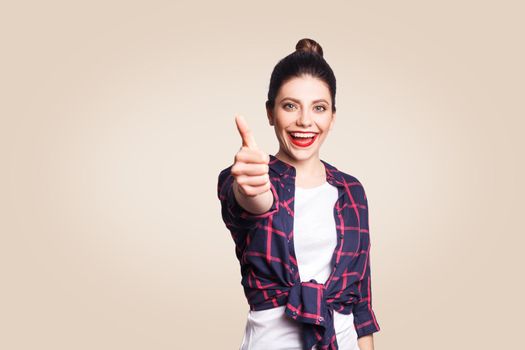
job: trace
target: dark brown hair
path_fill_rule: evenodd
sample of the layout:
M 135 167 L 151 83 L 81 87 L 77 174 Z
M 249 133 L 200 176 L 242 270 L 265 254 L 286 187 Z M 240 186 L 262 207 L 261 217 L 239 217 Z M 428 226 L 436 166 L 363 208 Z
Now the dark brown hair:
M 325 82 L 328 86 L 331 95 L 332 103 L 332 112 L 336 111 L 335 103 L 336 85 L 336 78 L 331 68 L 323 57 L 323 51 L 320 45 L 312 39 L 304 38 L 297 42 L 295 51 L 282 59 L 275 66 L 271 75 L 268 94 L 266 104 L 267 109 L 273 110 L 275 103 L 275 99 L 280 87 L 287 81 L 292 78 L 307 75 L 317 78 Z

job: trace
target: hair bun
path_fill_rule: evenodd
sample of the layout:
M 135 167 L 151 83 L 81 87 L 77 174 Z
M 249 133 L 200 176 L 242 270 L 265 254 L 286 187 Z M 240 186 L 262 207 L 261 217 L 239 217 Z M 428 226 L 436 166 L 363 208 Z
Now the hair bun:
M 323 54 L 323 51 L 321 46 L 315 40 L 307 38 L 302 38 L 304 39 L 299 40 L 296 45 L 296 51 L 301 51 L 313 53 L 320 55 L 322 58 Z

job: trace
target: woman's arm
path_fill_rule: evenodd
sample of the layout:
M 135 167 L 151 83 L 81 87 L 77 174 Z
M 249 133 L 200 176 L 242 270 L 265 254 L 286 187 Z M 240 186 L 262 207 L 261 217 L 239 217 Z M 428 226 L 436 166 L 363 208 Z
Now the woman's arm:
M 238 204 L 247 211 L 251 213 L 256 215 L 264 213 L 268 211 L 271 207 L 273 203 L 274 199 L 273 193 L 270 189 L 263 193 L 255 196 L 247 196 L 242 193 L 239 189 L 237 181 L 236 182 L 235 178 L 232 185 L 235 198 Z
M 234 157 L 234 163 L 231 169 L 231 173 L 234 178 L 232 186 L 236 202 L 246 211 L 255 215 L 262 214 L 270 210 L 274 201 L 269 174 L 269 162 L 270 158 L 267 153 L 259 149 L 252 134 L 246 122 L 242 116 L 236 116 L 235 121 L 242 140 L 242 146 Z
M 363 336 L 359 338 L 358 339 L 358 346 L 360 350 L 374 350 L 373 334 L 368 334 L 370 335 Z

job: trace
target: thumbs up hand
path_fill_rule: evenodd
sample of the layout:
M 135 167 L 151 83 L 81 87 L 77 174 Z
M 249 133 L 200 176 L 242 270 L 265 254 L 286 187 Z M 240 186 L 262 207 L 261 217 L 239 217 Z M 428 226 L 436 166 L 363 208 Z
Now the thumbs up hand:
M 242 116 L 238 115 L 235 118 L 236 124 L 242 140 L 242 145 L 240 149 L 236 154 L 234 158 L 234 163 L 231 169 L 231 172 L 235 179 L 234 184 L 242 195 L 249 197 L 255 197 L 269 191 L 271 187 L 269 176 L 269 162 L 270 158 L 268 154 L 258 148 L 251 130 Z

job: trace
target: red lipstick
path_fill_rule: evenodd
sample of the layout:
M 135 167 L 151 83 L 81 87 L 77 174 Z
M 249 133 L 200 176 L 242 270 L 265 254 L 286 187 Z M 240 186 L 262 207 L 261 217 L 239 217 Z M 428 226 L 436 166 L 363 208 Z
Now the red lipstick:
M 313 134 L 313 137 L 304 138 L 294 137 L 290 134 L 292 133 L 288 133 L 289 136 L 293 144 L 299 147 L 305 148 L 313 144 L 317 138 L 318 134 Z

